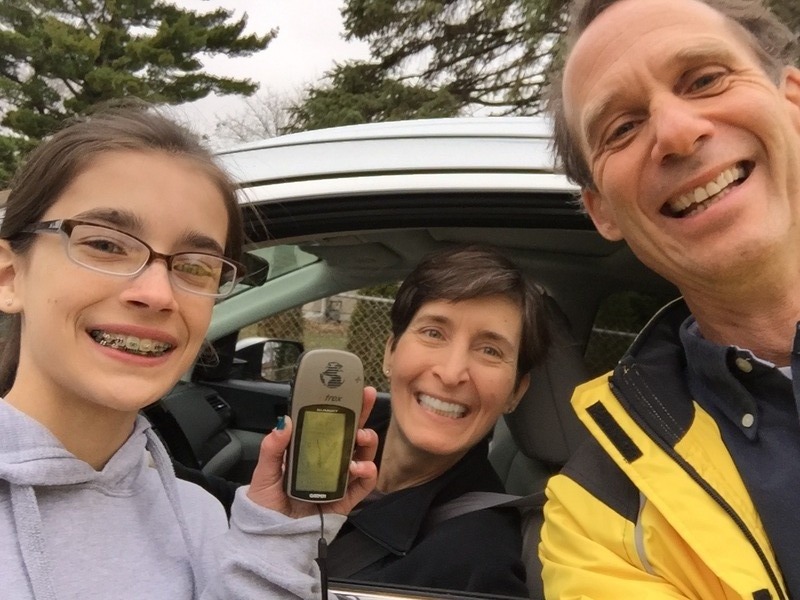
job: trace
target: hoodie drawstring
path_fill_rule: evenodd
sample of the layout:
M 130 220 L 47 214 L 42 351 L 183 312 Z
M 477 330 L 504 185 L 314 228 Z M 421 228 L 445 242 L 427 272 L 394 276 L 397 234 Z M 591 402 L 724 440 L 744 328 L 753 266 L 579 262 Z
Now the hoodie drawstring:
M 19 485 L 10 483 L 10 496 L 13 516 L 17 529 L 17 535 L 22 558 L 28 573 L 34 597 L 38 600 L 58 600 L 49 574 L 52 572 L 46 555 L 41 516 L 34 489 L 31 485 Z
M 171 506 L 178 522 L 189 556 L 190 564 L 193 575 L 193 597 L 199 596 L 199 592 L 205 588 L 205 580 L 200 564 L 180 502 L 178 495 L 174 471 L 168 454 L 160 440 L 151 428 L 145 430 L 147 441 L 146 448 L 151 454 L 154 467 L 158 473 Z

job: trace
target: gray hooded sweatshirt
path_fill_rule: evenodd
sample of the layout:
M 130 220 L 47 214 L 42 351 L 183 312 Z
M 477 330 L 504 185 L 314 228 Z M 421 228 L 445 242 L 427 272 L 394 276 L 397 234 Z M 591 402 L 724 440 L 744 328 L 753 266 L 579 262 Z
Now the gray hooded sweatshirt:
M 294 519 L 253 504 L 246 496 L 246 487 L 238 489 L 229 529 L 224 510 L 217 500 L 194 484 L 175 479 L 167 453 L 144 417 L 138 417 L 132 435 L 99 472 L 74 456 L 40 423 L 0 399 L 0 597 L 17 600 L 100 599 L 130 600 L 159 599 L 306 599 L 319 597 L 319 572 L 313 561 L 320 532 L 319 516 Z M 346 519 L 341 515 L 325 515 L 325 537 L 330 541 Z M 149 466 L 146 448 L 153 458 L 154 467 Z

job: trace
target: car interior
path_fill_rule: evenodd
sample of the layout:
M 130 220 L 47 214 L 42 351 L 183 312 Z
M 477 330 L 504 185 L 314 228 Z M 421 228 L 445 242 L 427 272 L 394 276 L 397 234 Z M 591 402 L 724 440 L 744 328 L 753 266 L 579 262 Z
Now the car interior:
M 164 398 L 144 410 L 177 463 L 232 482 L 247 483 L 255 466 L 261 440 L 287 410 L 290 382 L 284 377 L 263 378 L 264 339 L 239 344 L 253 324 L 322 299 L 376 285 L 401 281 L 425 254 L 452 244 L 483 243 L 499 247 L 537 281 L 546 295 L 553 342 L 545 361 L 533 369 L 529 388 L 516 410 L 497 422 L 490 447 L 490 459 L 510 494 L 520 496 L 541 495 L 549 477 L 558 472 L 587 435 L 569 405 L 574 386 L 611 369 L 644 322 L 629 323 L 626 336 L 612 349 L 594 350 L 593 341 L 598 336 L 597 316 L 605 307 L 628 303 L 627 294 L 648 298 L 646 314 L 679 295 L 673 286 L 642 265 L 624 244 L 605 241 L 574 203 L 560 176 L 552 174 L 548 146 L 549 128 L 517 118 L 478 134 L 468 130 L 435 137 L 436 120 L 389 124 L 390 135 L 375 134 L 377 145 L 351 128 L 284 136 L 232 152 L 226 159 L 233 174 L 242 174 L 246 232 L 249 240 L 244 259 L 250 274 L 230 297 L 216 304 L 206 347 L 193 368 Z M 530 599 L 543 598 L 537 549 L 542 518 L 541 504 L 525 511 L 523 559 L 527 567 Z M 340 598 L 487 598 L 451 591 L 404 589 L 395 595 L 374 594 L 357 583 L 335 581 Z M 375 343 L 382 348 L 388 331 L 376 336 Z M 379 402 L 389 403 L 388 393 L 380 392 Z M 481 119 L 464 119 L 468 127 Z M 359 154 L 359 139 L 366 145 Z
M 584 353 L 597 307 L 608 294 L 621 290 L 638 290 L 667 300 L 675 297 L 675 290 L 635 260 L 625 245 L 605 242 L 594 231 L 502 228 L 415 228 L 346 232 L 260 244 L 249 249 L 272 263 L 268 280 L 217 305 L 210 334 L 214 350 L 201 357 L 192 374 L 147 412 L 175 458 L 183 464 L 232 481 L 247 482 L 256 463 L 259 444 L 263 436 L 286 411 L 289 388 L 288 381 L 266 381 L 261 377 L 262 344 L 235 349 L 240 329 L 257 321 L 313 300 L 383 282 L 398 281 L 427 253 L 444 245 L 474 242 L 494 243 L 535 277 L 545 292 L 554 341 L 545 362 L 534 369 L 528 391 L 516 410 L 496 424 L 489 457 L 510 494 L 524 496 L 543 492 L 547 479 L 559 470 L 586 435 L 569 404 L 573 388 L 593 375 L 585 364 Z M 530 598 L 541 598 L 540 569 L 537 553 L 541 515 L 541 507 L 526 511 L 524 560 L 528 569 Z M 379 393 L 379 402 L 389 402 L 388 393 Z

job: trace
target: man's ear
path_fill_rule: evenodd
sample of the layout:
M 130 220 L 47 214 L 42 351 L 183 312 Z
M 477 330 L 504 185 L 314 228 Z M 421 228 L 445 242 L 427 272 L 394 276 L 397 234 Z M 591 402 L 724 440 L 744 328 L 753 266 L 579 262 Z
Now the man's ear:
M 605 238 L 611 241 L 618 241 L 624 238 L 617 225 L 615 216 L 612 208 L 607 200 L 598 192 L 587 189 L 582 189 L 581 194 L 582 200 L 587 212 L 591 218 L 600 234 Z
M 800 110 L 800 69 L 792 66 L 786 66 L 783 71 L 782 87 L 785 98 L 796 107 L 797 110 Z
M 10 314 L 19 312 L 20 310 L 17 286 L 16 287 L 17 264 L 16 260 L 17 256 L 12 250 L 9 243 L 5 240 L 0 240 L 0 311 Z

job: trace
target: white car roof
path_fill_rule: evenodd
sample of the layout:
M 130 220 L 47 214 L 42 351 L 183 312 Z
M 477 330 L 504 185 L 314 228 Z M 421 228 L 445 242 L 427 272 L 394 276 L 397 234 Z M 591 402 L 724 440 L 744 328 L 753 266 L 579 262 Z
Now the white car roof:
M 514 191 L 535 189 L 556 192 L 574 192 L 576 188 L 555 170 L 551 145 L 551 125 L 542 117 L 466 117 L 375 123 L 316 130 L 286 135 L 240 146 L 217 153 L 224 167 L 246 188 L 244 196 L 249 201 L 287 201 L 293 198 L 393 192 L 479 190 L 488 191 Z

